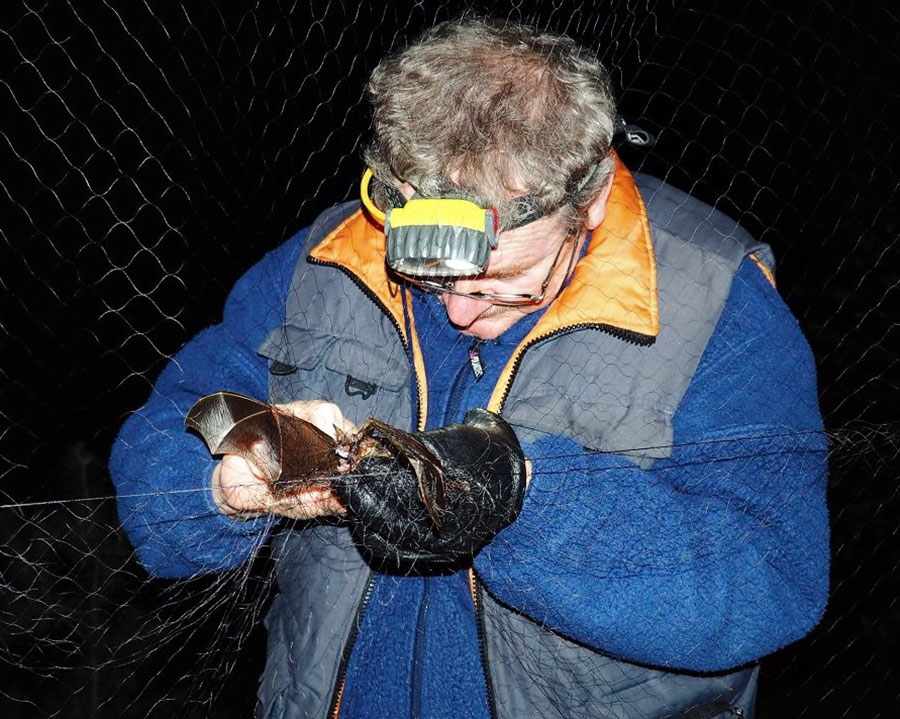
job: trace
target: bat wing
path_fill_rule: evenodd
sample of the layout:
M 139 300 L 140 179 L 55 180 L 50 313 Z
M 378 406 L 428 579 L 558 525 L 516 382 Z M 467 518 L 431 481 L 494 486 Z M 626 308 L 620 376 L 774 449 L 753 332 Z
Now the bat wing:
M 236 393 L 222 391 L 206 396 L 197 401 L 187 413 L 184 423 L 201 434 L 212 455 L 236 454 L 252 462 L 270 485 L 274 496 L 284 496 L 303 489 L 305 480 L 327 477 L 336 472 L 339 461 L 332 438 L 312 424 L 274 406 Z
M 235 454 L 243 457 L 255 465 L 267 481 L 276 481 L 280 478 L 282 465 L 280 428 L 272 406 L 249 397 L 230 392 L 217 392 L 201 398 L 193 405 L 186 415 L 185 424 L 198 432 L 204 440 L 212 455 Z
M 445 485 L 443 468 L 439 459 L 429 448 L 414 435 L 387 424 L 375 418 L 369 418 L 364 427 L 374 429 L 383 440 L 389 444 L 410 463 L 417 476 L 420 495 L 430 518 L 438 529 L 443 525 L 439 512 L 445 507 Z

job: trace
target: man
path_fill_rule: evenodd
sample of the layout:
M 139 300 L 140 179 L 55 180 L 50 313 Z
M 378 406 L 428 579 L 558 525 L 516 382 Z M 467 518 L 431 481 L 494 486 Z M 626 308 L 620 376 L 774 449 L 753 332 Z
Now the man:
M 631 175 L 610 150 L 615 114 L 605 71 L 593 56 L 570 41 L 514 25 L 468 20 L 444 23 L 375 69 L 370 85 L 376 139 L 367 156 L 363 201 L 334 208 L 250 270 L 231 291 L 222 323 L 200 333 L 163 372 L 149 401 L 123 428 L 111 458 L 123 522 L 149 572 L 170 578 L 236 567 L 272 533 L 280 589 L 267 618 L 269 657 L 259 693 L 261 716 L 498 716 L 699 717 L 753 715 L 758 659 L 804 634 L 819 620 L 827 595 L 826 447 L 817 406 L 813 360 L 795 322 L 772 286 L 770 251 L 721 214 L 656 179 Z M 286 500 L 274 498 L 253 462 L 232 454 L 212 459 L 200 439 L 181 430 L 184 414 L 197 398 L 224 388 L 281 404 L 326 432 L 351 431 L 370 415 L 421 435 L 445 462 L 450 479 L 443 528 L 429 524 L 411 467 L 386 459 Z M 515 433 L 511 440 L 471 439 L 473 429 Z M 465 224 L 462 216 L 495 218 L 496 227 Z M 491 244 L 485 265 L 474 259 L 480 242 Z M 490 456 L 482 472 L 465 452 Z

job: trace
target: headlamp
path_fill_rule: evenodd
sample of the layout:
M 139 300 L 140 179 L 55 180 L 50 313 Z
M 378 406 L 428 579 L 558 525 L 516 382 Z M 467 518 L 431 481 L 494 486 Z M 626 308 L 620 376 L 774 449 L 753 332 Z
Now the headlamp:
M 383 211 L 376 206 L 369 193 L 369 184 L 374 172 L 369 167 L 363 175 L 360 189 L 362 202 L 373 217 L 382 222 L 387 240 L 386 261 L 389 267 L 400 274 L 416 277 L 450 277 L 479 275 L 486 270 L 491 250 L 498 245 L 498 217 L 495 209 L 482 207 L 468 200 L 457 198 L 427 198 L 414 196 L 401 207 L 393 207 Z

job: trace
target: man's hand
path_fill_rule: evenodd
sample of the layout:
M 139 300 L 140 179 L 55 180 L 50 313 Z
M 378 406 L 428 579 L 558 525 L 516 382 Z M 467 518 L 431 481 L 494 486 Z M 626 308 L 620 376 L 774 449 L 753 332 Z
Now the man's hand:
M 374 560 L 399 567 L 413 563 L 437 565 L 467 562 L 501 530 L 516 518 L 523 503 L 528 465 L 514 431 L 500 416 L 482 409 L 472 409 L 466 415 L 463 424 L 452 424 L 415 435 L 441 467 L 441 491 L 434 487 L 427 493 L 436 500 L 430 508 L 422 490 L 423 472 L 428 485 L 431 476 L 425 467 L 416 468 L 416 462 L 395 456 L 374 455 L 365 457 L 334 487 L 348 509 L 346 516 L 356 543 Z
M 258 469 L 249 461 L 237 455 L 226 454 L 216 467 L 212 479 L 212 491 L 214 503 L 227 516 L 246 517 L 267 514 L 301 520 L 311 519 L 317 517 L 345 513 L 344 505 L 328 487 L 318 487 L 281 499 L 275 499 Z M 344 417 L 339 407 L 335 404 L 319 400 L 294 402 L 277 406 L 314 425 L 330 436 L 335 437 L 338 430 L 345 433 L 356 433 L 357 427 Z

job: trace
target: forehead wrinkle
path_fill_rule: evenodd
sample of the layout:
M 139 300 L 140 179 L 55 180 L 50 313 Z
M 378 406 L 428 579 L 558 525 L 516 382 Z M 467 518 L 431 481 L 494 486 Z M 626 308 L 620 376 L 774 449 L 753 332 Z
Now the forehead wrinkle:
M 503 267 L 492 270 L 490 268 L 482 275 L 477 279 L 496 279 L 500 280 L 521 275 L 531 268 L 533 263 L 529 263 L 517 258 L 510 261 L 508 265 Z
M 504 235 L 500 236 L 501 247 L 498 252 L 504 266 L 494 269 L 490 268 L 477 279 L 493 279 L 502 280 L 524 275 L 541 262 L 548 253 L 543 252 L 537 257 L 528 257 L 526 246 L 540 241 L 551 228 L 546 226 L 550 220 L 554 221 L 559 212 L 559 210 L 515 231 L 523 233 L 519 237 L 506 239 L 512 242 L 512 246 L 503 247 Z M 539 229 L 533 226 L 543 222 L 545 226 Z M 492 257 L 496 256 L 492 251 Z M 525 253 L 525 257 L 519 253 Z M 519 248 L 518 253 L 515 248 Z
M 484 279 L 488 280 L 492 279 L 499 280 L 504 280 L 524 274 L 525 267 L 521 265 L 502 269 L 492 272 L 488 272 L 475 279 Z

